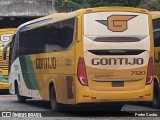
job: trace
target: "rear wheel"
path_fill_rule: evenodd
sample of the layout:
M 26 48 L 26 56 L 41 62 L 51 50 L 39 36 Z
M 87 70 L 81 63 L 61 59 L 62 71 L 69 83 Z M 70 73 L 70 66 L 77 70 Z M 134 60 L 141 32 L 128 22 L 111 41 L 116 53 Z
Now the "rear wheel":
M 53 111 L 58 111 L 58 108 L 59 106 L 56 100 L 56 95 L 54 86 L 52 86 L 50 90 L 50 99 L 51 107 Z
M 26 97 L 20 95 L 19 92 L 19 88 L 17 82 L 15 85 L 15 91 L 17 95 L 18 102 L 21 103 L 25 103 L 26 101 Z
M 160 108 L 160 90 L 159 86 L 157 82 L 154 82 L 154 86 L 153 95 L 152 107 L 155 108 Z

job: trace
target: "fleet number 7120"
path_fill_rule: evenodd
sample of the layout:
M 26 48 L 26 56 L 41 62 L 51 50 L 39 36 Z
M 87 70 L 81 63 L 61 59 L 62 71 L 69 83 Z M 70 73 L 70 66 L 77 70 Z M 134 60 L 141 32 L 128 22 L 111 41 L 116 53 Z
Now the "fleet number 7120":
M 130 71 L 132 72 L 131 75 L 145 75 L 147 73 L 144 71 Z

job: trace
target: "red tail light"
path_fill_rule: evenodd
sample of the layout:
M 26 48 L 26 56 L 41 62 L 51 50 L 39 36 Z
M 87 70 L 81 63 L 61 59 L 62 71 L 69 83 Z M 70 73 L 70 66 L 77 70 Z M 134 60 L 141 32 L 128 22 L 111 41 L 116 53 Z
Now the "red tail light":
M 144 9 L 140 9 L 140 12 L 146 13 L 147 11 Z
M 147 77 L 146 81 L 146 85 L 147 85 L 151 84 L 153 80 L 153 76 L 154 72 L 153 73 L 154 69 L 153 62 L 153 57 L 150 57 L 148 67 Z
M 78 69 L 77 76 L 78 74 L 78 79 L 83 86 L 88 86 L 88 79 L 87 78 L 85 65 L 84 58 L 79 58 L 78 65 Z
M 92 12 L 92 9 L 87 9 L 86 12 Z

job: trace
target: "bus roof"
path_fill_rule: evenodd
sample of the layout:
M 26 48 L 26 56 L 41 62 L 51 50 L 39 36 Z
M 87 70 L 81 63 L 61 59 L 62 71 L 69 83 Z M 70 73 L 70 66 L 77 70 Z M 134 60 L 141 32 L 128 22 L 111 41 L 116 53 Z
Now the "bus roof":
M 25 23 L 19 26 L 17 30 L 18 31 L 23 27 L 28 26 L 32 29 L 33 28 L 40 27 L 51 23 L 56 22 L 63 20 L 69 19 L 77 16 L 77 15 L 80 10 L 76 10 L 78 11 L 75 11 L 67 13 L 54 13 L 47 16 L 32 20 Z
M 151 11 L 152 17 L 152 19 L 155 19 L 160 18 L 160 11 Z
M 130 11 L 141 12 L 143 11 L 145 13 L 149 13 L 146 9 L 142 9 L 130 7 L 123 7 L 115 6 L 112 6 L 108 7 L 100 7 L 92 8 L 80 9 L 72 12 L 64 13 L 54 13 L 47 16 L 32 20 L 25 23 L 19 26 L 16 32 L 21 31 L 21 28 L 25 27 L 29 27 L 24 30 L 33 29 L 39 27 L 41 27 L 51 23 L 57 22 L 63 20 L 69 19 L 78 16 L 76 15 L 81 15 L 85 13 L 96 12 L 94 11 L 99 12 L 106 10 L 113 10 L 118 11 L 116 10 L 128 11 L 128 12 Z

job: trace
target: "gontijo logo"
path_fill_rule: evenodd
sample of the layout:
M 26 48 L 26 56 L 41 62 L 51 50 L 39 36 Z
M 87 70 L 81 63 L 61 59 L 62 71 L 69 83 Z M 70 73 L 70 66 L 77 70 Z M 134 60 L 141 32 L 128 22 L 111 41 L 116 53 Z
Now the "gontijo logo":
M 126 30 L 127 30 L 128 26 L 127 22 L 137 16 L 138 15 L 112 15 L 108 17 L 107 16 L 107 20 L 95 20 L 98 22 L 106 26 L 107 26 L 108 29 L 114 32 L 122 32 Z

